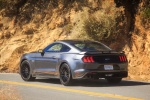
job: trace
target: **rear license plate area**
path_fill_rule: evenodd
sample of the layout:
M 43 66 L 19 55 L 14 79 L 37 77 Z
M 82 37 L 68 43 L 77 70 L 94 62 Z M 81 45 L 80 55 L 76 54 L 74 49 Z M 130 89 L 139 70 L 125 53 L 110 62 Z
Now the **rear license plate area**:
M 114 70 L 113 65 L 104 65 L 104 70 L 113 70 L 113 68 Z

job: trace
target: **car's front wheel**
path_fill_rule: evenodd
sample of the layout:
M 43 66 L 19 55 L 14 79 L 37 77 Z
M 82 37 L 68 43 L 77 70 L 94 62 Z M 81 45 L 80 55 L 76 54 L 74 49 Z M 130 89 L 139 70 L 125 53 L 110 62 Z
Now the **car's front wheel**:
M 66 86 L 67 86 L 71 85 L 72 81 L 72 77 L 70 67 L 69 68 L 68 64 L 64 63 L 60 68 L 59 73 L 60 71 L 60 80 L 61 84 L 62 84 Z
M 120 83 L 122 80 L 122 78 L 107 78 L 105 79 L 109 82 L 107 83 Z
M 26 60 L 22 62 L 21 65 L 20 70 L 20 74 L 23 80 L 26 81 L 32 81 L 36 78 L 34 77 L 32 77 L 30 67 L 28 62 L 26 61 L 28 60 Z

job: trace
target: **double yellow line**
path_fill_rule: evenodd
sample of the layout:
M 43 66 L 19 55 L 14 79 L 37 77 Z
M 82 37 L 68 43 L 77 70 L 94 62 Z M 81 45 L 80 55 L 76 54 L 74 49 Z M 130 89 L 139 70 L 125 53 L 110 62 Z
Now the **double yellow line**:
M 21 82 L 16 82 L 8 81 L 0 80 L 0 83 L 7 84 L 15 85 L 26 86 L 31 87 L 42 88 L 55 90 L 69 92 L 81 94 L 93 96 L 97 96 L 102 97 L 111 98 L 125 100 L 144 100 L 142 99 L 136 98 L 123 96 L 114 94 L 107 94 L 96 92 L 92 92 L 88 91 L 78 90 L 66 88 L 62 88 L 54 86 L 46 86 L 34 84 L 25 83 Z

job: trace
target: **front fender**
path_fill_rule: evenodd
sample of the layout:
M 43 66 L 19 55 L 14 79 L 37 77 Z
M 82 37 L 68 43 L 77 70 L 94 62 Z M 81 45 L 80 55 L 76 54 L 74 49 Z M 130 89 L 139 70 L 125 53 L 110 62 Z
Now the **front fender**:
M 32 74 L 35 67 L 35 61 L 34 63 L 35 59 L 34 55 L 36 54 L 33 53 L 28 53 L 30 54 L 26 54 L 22 55 L 21 60 L 20 58 L 20 63 L 19 72 L 20 74 L 20 70 L 22 62 L 26 60 L 29 64 L 30 68 L 30 70 L 31 74 Z

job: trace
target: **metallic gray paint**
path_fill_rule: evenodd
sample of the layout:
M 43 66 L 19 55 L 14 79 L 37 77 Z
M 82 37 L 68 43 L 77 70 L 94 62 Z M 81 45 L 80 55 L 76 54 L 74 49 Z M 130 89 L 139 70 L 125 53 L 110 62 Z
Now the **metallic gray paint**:
M 86 52 L 82 52 L 71 45 L 65 41 L 58 41 L 53 43 L 61 43 L 65 45 L 66 45 L 72 49 L 68 52 L 44 52 L 44 54 L 42 57 L 41 52 L 33 52 L 26 54 L 25 54 L 21 57 L 20 64 L 20 66 L 23 60 L 27 60 L 30 65 L 30 68 L 32 76 L 37 77 L 55 78 L 59 78 L 59 70 L 60 66 L 64 63 L 67 63 L 69 66 L 71 70 L 73 80 L 74 79 L 80 79 L 84 78 L 85 75 L 92 72 L 100 72 L 98 73 L 105 72 L 120 72 L 124 71 L 126 72 L 128 71 L 127 67 L 128 65 L 127 61 L 126 63 L 118 63 L 116 64 L 120 67 L 120 70 L 113 70 L 109 71 L 103 70 L 99 70 L 98 67 L 102 65 L 102 66 L 106 64 L 94 63 L 85 63 L 82 61 L 82 57 L 84 56 Z M 117 63 L 105 63 L 111 65 L 113 65 Z M 113 54 L 119 54 L 118 52 L 114 52 Z

